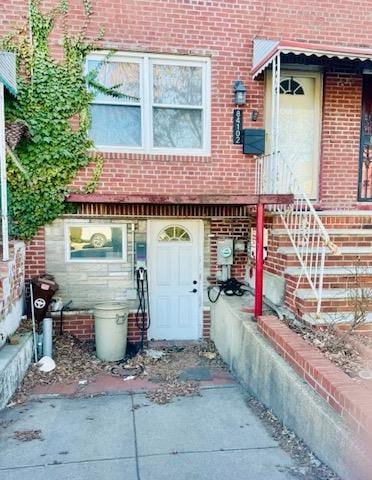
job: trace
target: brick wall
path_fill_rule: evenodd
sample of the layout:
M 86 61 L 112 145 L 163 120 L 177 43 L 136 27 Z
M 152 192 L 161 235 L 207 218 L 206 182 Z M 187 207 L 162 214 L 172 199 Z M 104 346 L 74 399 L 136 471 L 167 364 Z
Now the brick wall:
M 40 228 L 36 235 L 35 235 L 31 241 L 26 244 L 26 258 L 25 275 L 26 279 L 28 279 L 45 273 L 46 269 L 45 262 L 45 232 L 44 228 Z
M 361 111 L 362 79 L 361 75 L 357 75 L 347 72 L 342 73 L 330 72 L 325 76 L 323 93 L 324 103 L 323 108 L 321 172 L 320 179 L 321 205 L 327 208 L 342 209 L 346 207 L 357 206 L 357 188 L 358 168 L 359 144 Z
M 0 261 L 0 322 L 6 319 L 11 312 L 15 304 L 21 297 L 23 292 L 24 282 L 25 254 L 25 247 L 23 242 L 17 241 L 11 241 L 9 245 L 9 261 Z
M 94 339 L 94 319 L 92 311 L 67 311 L 64 313 L 63 324 L 63 332 L 71 334 L 81 340 L 90 340 Z M 128 341 L 133 342 L 139 342 L 141 339 L 141 332 L 138 328 L 136 320 L 136 311 L 130 311 L 128 318 Z M 210 329 L 211 321 L 209 308 L 203 311 L 203 324 L 202 328 L 203 334 L 203 338 L 210 338 Z M 61 322 L 59 313 L 52 314 L 54 321 L 54 333 L 59 335 Z M 145 340 L 147 340 L 147 331 L 145 334 Z
M 239 240 L 244 241 L 245 248 L 250 234 L 250 219 L 244 219 L 240 218 L 234 219 L 219 219 L 215 218 L 211 220 L 210 229 L 210 278 L 215 279 L 217 272 L 220 268 L 217 264 L 217 241 L 226 237 L 230 238 L 234 238 L 235 241 Z M 231 276 L 243 281 L 246 271 L 247 257 L 246 248 L 244 252 L 234 252 L 234 263 L 231 268 Z
M 372 423 L 371 394 L 370 385 L 364 385 L 359 381 L 350 377 L 334 364 L 324 357 L 321 352 L 292 331 L 276 317 L 260 317 L 258 321 L 258 330 L 269 340 L 276 350 L 313 389 L 338 413 L 347 421 L 350 426 L 364 438 L 371 442 Z
M 245 108 L 244 127 L 263 127 L 264 80 L 252 81 L 250 73 L 252 62 L 252 41 L 254 37 L 294 40 L 350 46 L 371 46 L 372 34 L 366 23 L 366 14 L 370 6 L 370 0 L 361 0 L 356 8 L 353 0 L 325 3 L 321 0 L 316 0 L 305 5 L 297 1 L 221 0 L 141 0 L 113 1 L 93 1 L 96 13 L 87 34 L 92 36 L 103 26 L 107 32 L 99 47 L 135 51 L 203 55 L 211 56 L 212 62 L 212 153 L 209 157 L 184 157 L 112 153 L 107 155 L 98 191 L 105 193 L 133 193 L 150 190 L 154 193 L 245 193 L 252 191 L 254 178 L 254 158 L 242 154 L 241 146 L 231 145 L 232 90 L 233 82 L 240 77 L 248 88 L 248 102 Z M 361 76 L 335 71 L 325 75 L 323 155 L 324 178 L 321 183 L 322 206 L 344 208 L 356 206 Z M 22 0 L 4 2 L 0 15 L 0 35 L 7 32 L 26 12 L 27 3 Z M 69 27 L 76 31 L 82 23 L 82 1 L 71 0 Z M 80 186 L 90 177 L 88 168 L 82 171 L 75 183 Z M 253 108 L 259 111 L 258 122 L 251 122 L 249 114 Z M 49 7 L 57 5 L 58 0 L 44 0 L 44 6 Z M 53 44 L 57 57 L 61 50 L 54 36 Z M 333 175 L 336 170 L 341 175 Z M 347 171 L 347 178 L 342 174 Z

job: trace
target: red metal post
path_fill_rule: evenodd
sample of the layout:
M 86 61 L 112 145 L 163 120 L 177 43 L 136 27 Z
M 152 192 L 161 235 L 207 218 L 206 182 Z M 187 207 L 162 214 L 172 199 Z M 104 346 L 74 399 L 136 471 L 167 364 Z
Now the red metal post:
M 256 248 L 255 257 L 256 261 L 255 266 L 255 297 L 254 314 L 255 318 L 262 315 L 263 301 L 263 267 L 264 235 L 264 203 L 258 203 L 256 209 Z

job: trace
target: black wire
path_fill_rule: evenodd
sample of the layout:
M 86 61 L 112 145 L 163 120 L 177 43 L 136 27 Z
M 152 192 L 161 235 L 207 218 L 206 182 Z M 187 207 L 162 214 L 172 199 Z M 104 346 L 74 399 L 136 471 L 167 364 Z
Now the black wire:
M 212 285 L 208 287 L 207 291 L 209 300 L 213 303 L 217 302 L 223 290 L 226 296 L 243 296 L 245 291 L 241 288 L 244 284 L 236 279 L 235 278 L 231 278 L 227 280 L 216 285 Z M 212 299 L 210 293 L 216 286 L 219 289 L 216 298 Z
M 137 327 L 141 333 L 141 350 L 143 350 L 144 342 L 144 336 L 145 332 L 149 329 L 151 322 L 150 316 L 149 301 L 149 292 L 148 283 L 147 272 L 144 268 L 141 272 L 139 268 L 136 273 L 137 287 L 138 301 L 139 299 L 138 307 L 135 318 Z M 141 274 L 142 273 L 143 277 L 141 280 Z M 146 300 L 147 302 L 147 310 L 146 307 Z

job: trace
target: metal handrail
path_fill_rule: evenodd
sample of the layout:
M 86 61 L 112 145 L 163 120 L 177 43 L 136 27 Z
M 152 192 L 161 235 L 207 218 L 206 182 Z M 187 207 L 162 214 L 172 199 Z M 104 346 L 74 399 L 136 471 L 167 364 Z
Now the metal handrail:
M 256 166 L 256 194 L 283 194 L 290 193 L 294 194 L 294 202 L 290 205 L 272 205 L 271 210 L 279 214 L 281 218 L 302 269 L 296 287 L 296 291 L 304 274 L 316 299 L 317 304 L 316 315 L 320 316 L 322 299 L 324 269 L 326 253 L 336 254 L 338 250 L 336 245 L 331 241 L 328 233 L 308 196 L 301 186 L 292 169 L 279 152 L 275 152 L 257 157 Z

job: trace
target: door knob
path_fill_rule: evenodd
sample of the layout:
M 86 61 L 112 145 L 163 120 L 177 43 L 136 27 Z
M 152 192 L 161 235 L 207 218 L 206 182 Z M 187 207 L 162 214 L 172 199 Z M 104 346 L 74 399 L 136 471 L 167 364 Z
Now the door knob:
M 197 293 L 197 289 L 195 287 L 194 289 L 189 291 L 191 293 Z

